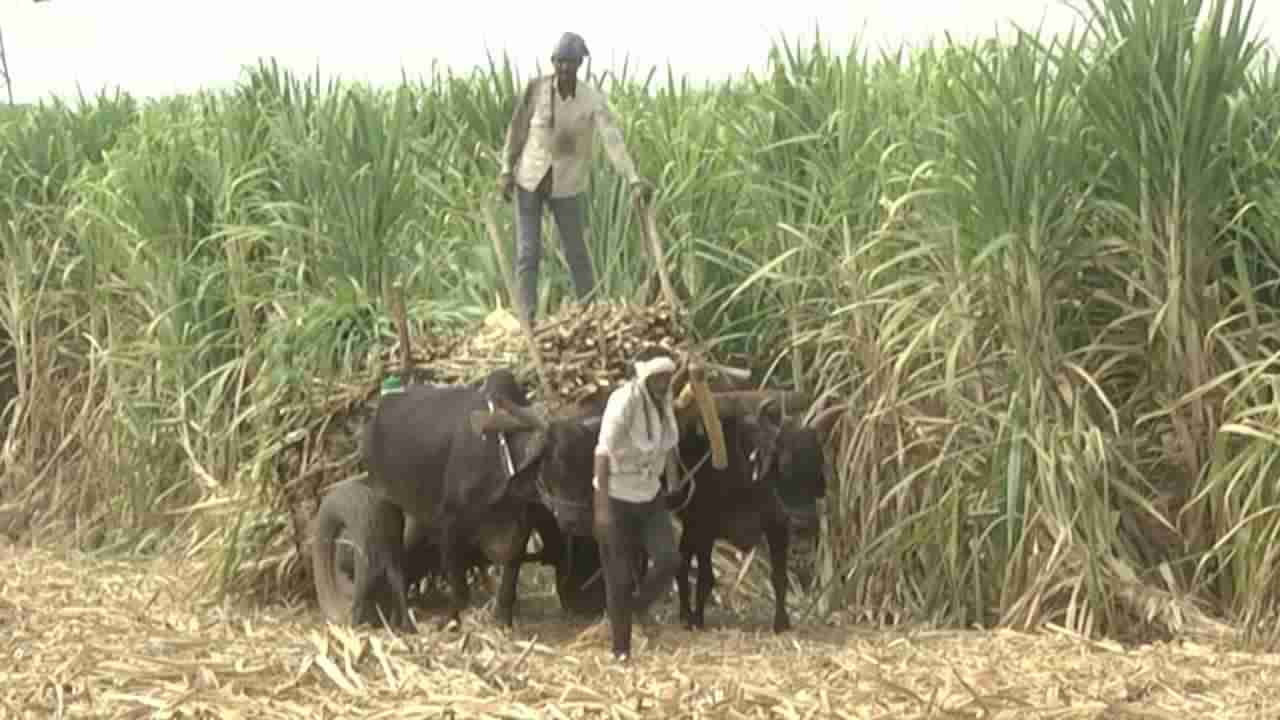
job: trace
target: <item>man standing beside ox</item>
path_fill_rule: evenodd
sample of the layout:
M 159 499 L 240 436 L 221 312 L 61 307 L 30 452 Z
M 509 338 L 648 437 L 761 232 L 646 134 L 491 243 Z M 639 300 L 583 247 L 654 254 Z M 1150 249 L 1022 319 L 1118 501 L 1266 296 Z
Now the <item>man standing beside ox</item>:
M 593 529 L 601 550 L 612 651 L 616 658 L 625 662 L 630 656 L 633 619 L 651 631 L 656 629 L 649 610 L 669 590 L 680 564 L 671 513 L 667 506 L 666 492 L 674 491 L 677 481 L 674 452 L 679 442 L 679 428 L 674 410 L 671 384 L 676 365 L 662 349 L 641 350 L 632 366 L 634 375 L 611 393 L 603 414 L 595 451 Z M 634 583 L 640 549 L 653 563 L 638 588 Z
M 577 296 L 585 302 L 594 289 L 595 279 L 584 237 L 587 185 L 595 138 L 597 131 L 613 167 L 628 180 L 637 198 L 647 201 L 652 195 L 652 186 L 640 177 L 627 150 L 621 131 L 603 93 L 576 77 L 583 60 L 589 54 L 582 36 L 566 31 L 552 52 L 553 74 L 531 79 L 516 106 L 506 135 L 498 184 L 505 200 L 514 194 L 517 237 L 515 268 L 518 310 L 532 326 L 537 302 L 537 282 L 542 249 L 541 222 L 544 205 L 551 208 Z

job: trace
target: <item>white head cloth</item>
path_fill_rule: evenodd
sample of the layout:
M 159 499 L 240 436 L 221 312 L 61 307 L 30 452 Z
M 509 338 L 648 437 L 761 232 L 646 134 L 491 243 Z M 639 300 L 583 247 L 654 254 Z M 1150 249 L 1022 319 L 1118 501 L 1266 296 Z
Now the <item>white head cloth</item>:
M 661 356 L 634 363 L 635 378 L 619 387 L 611 397 L 603 417 L 596 454 L 606 454 L 618 458 L 639 458 L 665 452 L 675 447 L 678 441 L 678 427 L 673 408 L 672 389 L 668 387 L 663 398 L 653 398 L 645 384 L 646 379 L 657 373 L 674 372 L 675 364 L 671 358 Z
M 673 360 L 666 356 L 656 356 L 648 360 L 635 362 L 635 368 L 637 379 L 643 381 L 647 378 L 655 374 L 666 372 L 667 373 L 674 373 L 675 369 L 675 365 Z

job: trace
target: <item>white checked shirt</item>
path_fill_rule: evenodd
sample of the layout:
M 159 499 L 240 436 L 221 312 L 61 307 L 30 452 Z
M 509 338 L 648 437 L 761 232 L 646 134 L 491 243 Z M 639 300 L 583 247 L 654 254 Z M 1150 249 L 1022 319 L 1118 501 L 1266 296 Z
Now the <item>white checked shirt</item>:
M 515 182 L 528 191 L 534 191 L 550 168 L 552 175 L 552 196 L 560 199 L 586 191 L 596 133 L 600 136 L 606 152 L 617 172 L 633 183 L 640 178 L 626 148 L 620 128 L 603 92 L 579 79 L 573 96 L 564 99 L 558 91 L 554 74 L 533 80 L 518 103 L 512 124 L 508 129 L 502 158 L 503 172 L 513 174 Z M 523 147 L 512 168 L 512 148 L 519 145 L 523 131 L 519 119 L 528 114 L 528 135 L 523 141 Z
M 663 412 L 640 380 L 631 380 L 618 387 L 610 396 L 603 415 L 595 453 L 610 458 L 609 486 L 611 498 L 633 502 L 647 502 L 656 498 L 661 488 L 660 483 L 669 453 L 678 443 L 678 429 L 673 412 L 669 406 Z

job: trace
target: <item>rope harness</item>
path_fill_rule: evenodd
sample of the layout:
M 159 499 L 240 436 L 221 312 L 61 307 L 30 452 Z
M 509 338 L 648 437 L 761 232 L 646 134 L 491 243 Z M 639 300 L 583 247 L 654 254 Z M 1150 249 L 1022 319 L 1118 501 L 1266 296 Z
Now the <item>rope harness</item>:
M 514 476 L 515 472 L 514 464 L 509 445 L 506 433 L 502 432 L 498 432 L 498 438 L 500 449 L 500 456 L 504 463 L 508 478 L 509 479 Z M 487 405 L 491 413 L 496 413 L 496 408 L 494 403 L 491 398 L 486 398 Z
M 590 503 L 570 500 L 558 497 L 548 487 L 540 467 L 533 482 L 540 501 L 555 513 L 557 509 L 590 507 Z M 498 431 L 499 451 L 501 461 L 509 479 L 515 476 L 515 465 L 506 432 Z M 571 572 L 573 563 L 573 535 L 567 538 L 562 564 Z M 485 398 L 490 412 L 496 412 L 497 408 L 491 398 Z M 582 585 L 583 590 L 600 575 L 599 570 Z
M 701 467 L 711 458 L 711 452 L 709 449 L 694 466 L 691 470 L 686 467 L 682 460 L 678 460 L 681 470 L 684 475 L 684 479 L 680 486 L 681 489 L 688 487 L 688 491 L 683 501 L 675 508 L 670 511 L 674 514 L 683 511 L 691 502 L 697 489 L 696 474 Z
M 711 457 L 711 451 L 707 450 L 693 468 L 689 469 L 680 460 L 680 466 L 685 478 L 679 488 L 683 488 L 688 484 L 689 490 L 684 499 L 678 506 L 672 509 L 672 513 L 678 513 L 686 509 L 691 502 L 697 489 L 696 474 Z M 776 451 L 771 451 L 765 454 L 765 458 L 761 462 L 761 454 L 758 448 L 749 453 L 748 460 L 751 468 L 750 485 L 756 485 L 763 479 L 775 461 Z
M 558 497 L 550 491 L 540 467 L 535 476 L 535 488 L 541 501 L 555 512 L 555 508 L 582 508 L 591 506 L 589 502 L 573 501 Z M 514 477 L 516 470 L 506 432 L 498 431 L 498 437 L 501 459 L 505 468 L 508 480 Z M 495 404 L 491 398 L 486 398 L 487 405 L 491 413 L 497 411 Z

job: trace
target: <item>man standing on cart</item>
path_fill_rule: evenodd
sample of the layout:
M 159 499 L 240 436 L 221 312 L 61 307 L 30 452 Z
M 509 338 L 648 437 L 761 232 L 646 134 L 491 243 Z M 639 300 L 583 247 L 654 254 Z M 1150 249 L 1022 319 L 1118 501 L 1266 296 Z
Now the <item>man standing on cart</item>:
M 627 150 L 621 130 L 603 92 L 576 77 L 583 60 L 589 55 L 584 39 L 576 33 L 565 32 L 552 52 L 553 74 L 532 79 L 518 101 L 506 135 L 498 184 L 505 200 L 511 200 L 514 194 L 517 235 L 515 265 L 517 311 L 532 325 L 537 304 L 537 282 L 542 249 L 541 220 L 544 206 L 550 206 L 577 296 L 586 302 L 595 288 L 595 279 L 584 237 L 587 188 L 595 136 L 599 134 L 607 154 L 616 171 L 627 179 L 637 199 L 648 202 L 652 195 L 652 186 L 640 177 Z

